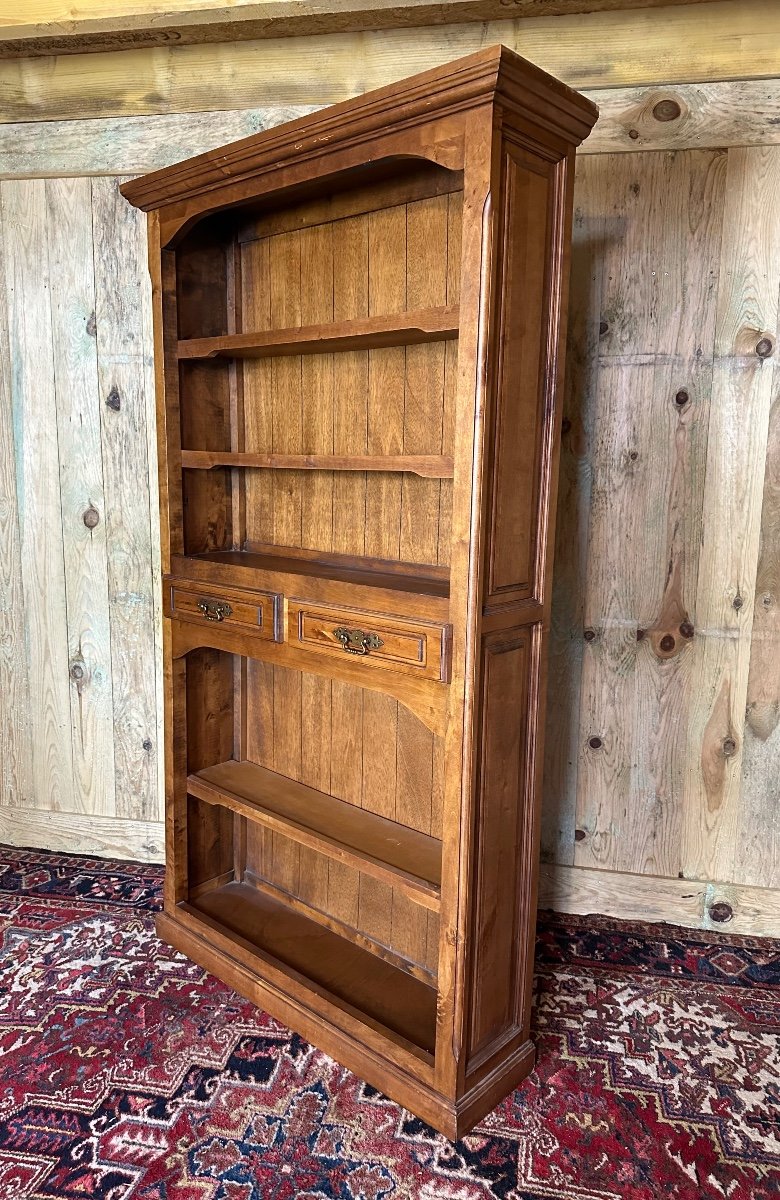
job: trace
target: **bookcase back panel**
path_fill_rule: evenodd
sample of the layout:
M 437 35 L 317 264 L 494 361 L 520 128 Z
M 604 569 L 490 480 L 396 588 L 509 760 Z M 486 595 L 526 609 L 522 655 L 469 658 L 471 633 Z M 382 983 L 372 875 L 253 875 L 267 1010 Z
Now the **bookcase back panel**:
M 413 714 L 392 698 L 344 683 L 251 660 L 247 664 L 245 756 L 258 764 L 369 811 L 438 838 L 442 830 L 443 739 L 432 734 Z M 248 835 L 247 860 L 259 874 L 287 892 L 296 894 L 381 943 L 435 971 L 438 952 L 438 918 L 396 888 L 345 865 L 331 860 L 276 833 L 255 828 Z
M 451 193 L 278 234 L 241 245 L 242 326 L 245 331 L 304 326 L 454 304 L 459 300 L 461 193 Z M 453 454 L 457 341 L 438 341 L 411 346 L 243 361 L 244 450 L 251 452 L 394 455 Z M 433 564 L 449 562 L 452 482 L 387 472 L 247 471 L 245 539 L 248 545 L 274 544 Z

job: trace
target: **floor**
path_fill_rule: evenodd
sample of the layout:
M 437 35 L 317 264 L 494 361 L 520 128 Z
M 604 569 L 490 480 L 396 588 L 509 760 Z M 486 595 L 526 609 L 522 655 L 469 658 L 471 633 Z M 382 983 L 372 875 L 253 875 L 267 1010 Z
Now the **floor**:
M 653 926 L 543 914 L 539 926 L 535 1035 L 540 1053 L 535 1074 L 470 1136 L 453 1145 L 156 939 L 151 916 L 159 904 L 160 868 L 0 847 L 0 1055 L 0 1200 L 86 1200 L 320 1200 L 434 1200 L 768 1200 L 780 1197 L 780 943 Z

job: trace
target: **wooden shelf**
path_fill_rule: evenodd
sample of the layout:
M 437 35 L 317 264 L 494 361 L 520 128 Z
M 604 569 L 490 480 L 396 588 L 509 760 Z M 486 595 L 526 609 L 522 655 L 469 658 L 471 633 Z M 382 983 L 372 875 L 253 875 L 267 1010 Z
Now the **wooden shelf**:
M 266 549 L 217 551 L 173 557 L 171 566 L 173 574 L 183 578 L 198 579 L 215 583 L 233 583 L 237 586 L 254 587 L 252 572 L 281 573 L 372 587 L 444 598 L 449 597 L 449 572 L 443 567 L 360 558 L 334 553 L 324 557 L 296 548 L 270 547 Z
M 188 776 L 188 792 L 202 801 L 223 806 L 328 857 L 344 863 L 393 886 L 424 907 L 437 912 L 440 906 L 441 842 L 429 836 L 340 800 L 248 761 L 240 762 L 230 760 Z
M 437 993 L 435 989 L 245 883 L 231 882 L 201 896 L 183 908 L 187 911 L 202 914 L 235 941 L 237 950 L 246 949 L 293 971 L 358 1016 L 365 1014 L 371 1024 L 378 1024 L 427 1054 L 434 1053 Z
M 454 458 L 440 455 L 359 455 L 343 456 L 324 454 L 298 454 L 231 452 L 183 450 L 181 454 L 182 468 L 206 470 L 218 467 L 237 467 L 263 469 L 341 471 L 356 472 L 389 472 L 408 473 L 427 478 L 449 479 L 454 475 Z
M 245 332 L 221 336 L 182 340 L 178 341 L 178 357 L 182 360 L 221 357 L 256 358 L 358 350 L 406 345 L 456 338 L 458 334 L 459 306 L 443 306 L 436 308 L 316 325 L 267 331 Z

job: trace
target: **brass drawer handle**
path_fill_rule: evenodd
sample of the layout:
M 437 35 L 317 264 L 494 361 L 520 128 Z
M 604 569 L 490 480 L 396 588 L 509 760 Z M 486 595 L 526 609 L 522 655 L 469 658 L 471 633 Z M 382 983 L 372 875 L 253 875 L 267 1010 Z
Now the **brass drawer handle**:
M 214 601 L 200 598 L 197 602 L 197 607 L 207 620 L 220 622 L 232 615 L 232 607 L 226 602 Z
M 360 629 L 349 629 L 342 626 L 333 631 L 335 637 L 342 645 L 346 652 L 359 655 L 368 655 L 371 650 L 379 649 L 384 644 L 382 639 L 375 633 L 367 633 Z

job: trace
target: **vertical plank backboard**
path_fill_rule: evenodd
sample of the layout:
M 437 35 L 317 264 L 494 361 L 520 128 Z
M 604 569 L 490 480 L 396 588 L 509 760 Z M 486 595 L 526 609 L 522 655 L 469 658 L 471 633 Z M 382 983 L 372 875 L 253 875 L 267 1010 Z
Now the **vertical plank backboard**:
M 20 524 L 23 510 L 18 502 L 23 498 L 17 491 L 17 476 L 15 460 L 14 413 L 20 410 L 14 406 L 14 392 L 11 365 L 6 279 L 4 273 L 0 290 L 0 695 L 13 698 L 13 702 L 0 705 L 0 804 L 11 806 L 29 806 L 33 803 L 31 718 L 24 601 Z M 0 191 L 0 245 L 5 245 L 2 193 Z
M 90 179 L 46 180 L 48 238 L 53 347 L 53 368 L 56 398 L 67 614 L 73 768 L 73 807 L 79 812 L 112 817 L 115 812 L 114 737 L 106 524 L 103 484 L 96 335 L 91 183 Z
M 547 861 L 565 864 L 573 863 L 580 736 L 579 719 L 583 656 L 583 636 L 593 639 L 594 631 L 584 628 L 585 577 L 590 516 L 593 429 L 598 377 L 598 354 L 607 173 L 602 159 L 590 156 L 576 159 L 575 198 L 571 251 L 570 301 L 555 544 L 545 744 L 544 799 L 542 810 L 541 851 Z
M 149 281 L 142 214 L 130 208 L 118 192 L 118 181 L 111 177 L 92 180 L 98 373 L 108 552 L 108 572 L 114 719 L 114 742 L 117 816 L 132 819 L 160 819 L 157 756 L 156 612 L 152 520 L 149 484 L 149 448 L 147 426 L 150 409 L 150 387 L 148 329 Z
M 724 232 L 717 303 L 716 344 L 697 598 L 693 696 L 683 804 L 683 872 L 687 878 L 732 879 L 737 841 L 745 832 L 741 810 L 741 765 L 756 580 L 759 558 L 763 489 L 774 372 L 768 357 L 776 344 L 780 282 L 780 147 L 730 148 L 725 197 Z
M 11 401 L 15 436 L 18 510 L 20 525 L 25 634 L 30 701 L 30 729 L 33 753 L 29 806 L 56 811 L 73 811 L 73 793 L 67 621 L 56 404 L 54 383 L 45 181 L 17 181 L 0 183 L 5 247 L 5 295 L 9 317 L 9 338 L 12 369 Z
M 733 877 L 741 882 L 769 888 L 780 888 L 780 657 L 777 652 L 780 645 L 780 370 L 775 362 L 772 407 L 770 412 L 761 524 L 760 548 L 754 595 L 754 608 L 746 704 L 740 800 L 741 835 L 735 848 Z

